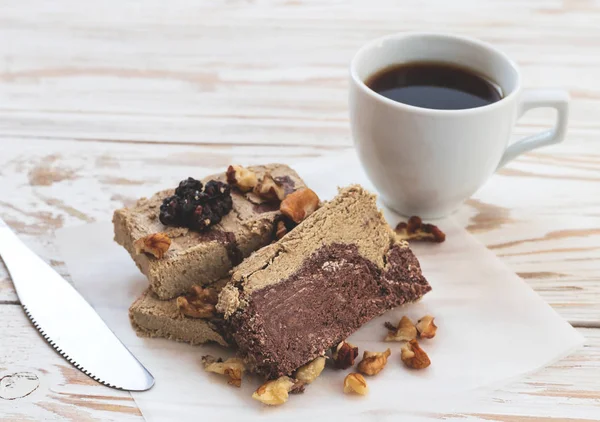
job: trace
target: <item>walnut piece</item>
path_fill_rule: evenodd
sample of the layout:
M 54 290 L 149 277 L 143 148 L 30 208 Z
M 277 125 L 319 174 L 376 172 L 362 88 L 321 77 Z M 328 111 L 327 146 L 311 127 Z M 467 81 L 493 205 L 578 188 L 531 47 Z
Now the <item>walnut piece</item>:
M 284 403 L 288 400 L 289 392 L 293 389 L 296 384 L 294 380 L 287 376 L 283 376 L 275 380 L 269 381 L 262 385 L 253 393 L 252 398 L 261 402 L 267 405 L 280 405 Z
M 280 209 L 281 213 L 296 223 L 299 223 L 311 214 L 318 208 L 320 200 L 316 193 L 310 189 L 306 188 L 301 188 L 290 194 L 281 203 Z
M 136 240 L 133 245 L 135 249 L 136 254 L 145 253 L 153 255 L 155 258 L 162 259 L 169 248 L 171 244 L 171 240 L 166 233 L 155 233 Z
M 224 361 L 221 359 L 215 359 L 213 356 L 207 355 L 202 357 L 202 361 L 204 365 L 204 369 L 209 372 L 217 373 L 218 374 L 228 376 L 228 384 L 238 387 L 241 386 L 242 375 L 245 370 L 245 366 L 242 360 L 238 358 L 231 358 Z
M 263 177 L 261 181 L 254 187 L 254 193 L 264 199 L 268 201 L 282 201 L 286 197 L 285 190 L 284 186 L 273 178 L 270 173 L 266 173 Z
M 365 375 L 376 375 L 384 368 L 391 353 L 391 351 L 389 348 L 384 352 L 374 352 L 364 351 L 362 361 L 358 364 L 357 368 L 359 372 Z
M 287 229 L 284 222 L 284 221 L 279 220 L 277 224 L 276 229 L 275 237 L 278 239 L 280 239 L 287 234 Z
M 358 355 L 358 348 L 349 343 L 342 341 L 338 345 L 332 354 L 332 358 L 334 362 L 336 368 L 341 369 L 346 369 L 354 365 L 354 361 Z
M 409 218 L 408 222 L 399 222 L 395 230 L 401 239 L 409 241 L 416 240 L 422 240 L 441 243 L 445 241 L 446 236 L 436 225 L 422 223 L 421 217 L 413 216 Z
M 409 341 L 417 338 L 417 329 L 410 319 L 406 316 L 403 316 L 398 324 L 395 328 L 391 323 L 386 323 L 386 327 L 390 330 L 384 340 L 387 341 Z
M 215 316 L 216 310 L 216 305 L 218 301 L 218 292 L 213 288 L 203 288 L 197 285 L 192 287 L 186 295 L 178 297 L 176 303 L 179 310 L 185 316 L 193 318 L 210 318 Z
M 417 322 L 416 327 L 420 338 L 427 338 L 429 339 L 435 337 L 437 329 L 437 327 L 434 322 L 434 317 L 430 315 L 426 315 Z
M 258 184 L 258 180 L 256 174 L 250 170 L 238 165 L 230 165 L 226 172 L 227 183 L 238 188 L 241 192 L 247 192 L 251 190 Z
M 325 366 L 326 358 L 323 356 L 321 356 L 308 363 L 299 368 L 296 373 L 295 376 L 296 379 L 305 383 L 309 384 L 315 380 L 319 376 L 323 370 Z
M 361 374 L 357 373 L 350 373 L 345 377 L 344 382 L 344 390 L 343 388 L 344 393 L 355 393 L 361 395 L 366 395 L 368 392 L 368 387 L 365 378 Z
M 425 352 L 420 347 L 417 340 L 412 340 L 406 343 L 401 349 L 401 359 L 407 367 L 414 369 L 423 369 L 428 367 L 431 363 L 429 358 Z

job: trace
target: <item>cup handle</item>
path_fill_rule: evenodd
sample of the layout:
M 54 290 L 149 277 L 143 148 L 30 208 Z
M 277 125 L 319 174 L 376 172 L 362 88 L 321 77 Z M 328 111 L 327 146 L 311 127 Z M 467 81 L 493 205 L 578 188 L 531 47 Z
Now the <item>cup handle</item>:
M 567 91 L 561 90 L 536 89 L 524 91 L 520 100 L 518 112 L 518 119 L 530 109 L 544 107 L 550 107 L 557 110 L 557 120 L 556 124 L 553 128 L 540 133 L 523 138 L 510 145 L 505 151 L 497 168 L 499 169 L 521 154 L 539 147 L 559 143 L 564 140 L 567 127 L 569 95 Z

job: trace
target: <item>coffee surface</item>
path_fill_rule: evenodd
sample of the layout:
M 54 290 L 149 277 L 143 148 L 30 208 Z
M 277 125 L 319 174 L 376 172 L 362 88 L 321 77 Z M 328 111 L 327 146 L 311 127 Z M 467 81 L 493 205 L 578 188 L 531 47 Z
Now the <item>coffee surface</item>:
M 493 82 L 469 69 L 444 63 L 426 62 L 411 62 L 392 66 L 375 73 L 364 82 L 372 90 L 392 100 L 413 106 L 432 109 L 449 110 L 469 109 L 484 106 L 498 101 L 502 98 L 501 89 Z

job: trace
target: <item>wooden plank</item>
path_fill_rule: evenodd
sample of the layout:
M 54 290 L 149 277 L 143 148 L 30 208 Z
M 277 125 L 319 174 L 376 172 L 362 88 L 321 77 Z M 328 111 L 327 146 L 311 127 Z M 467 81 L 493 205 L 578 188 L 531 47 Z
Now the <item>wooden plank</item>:
M 46 420 L 54 418 L 62 420 L 109 421 L 135 421 L 143 420 L 131 397 L 126 393 L 102 386 L 73 368 L 49 347 L 31 326 L 19 307 L 14 305 L 2 305 L 0 309 L 0 319 L 6 322 L 0 326 L 0 338 L 12 340 L 9 348 L 0 346 L 3 358 L 0 367 L 0 377 L 24 374 L 37 379 L 38 383 L 22 378 L 11 391 L 0 389 L 0 414 L 10 420 Z M 422 414 L 424 420 L 464 420 L 485 419 L 503 421 L 518 420 L 522 416 L 541 419 L 545 417 L 596 418 L 600 415 L 600 393 L 597 389 L 597 381 L 600 377 L 600 329 L 578 329 L 586 338 L 586 346 L 567 358 L 519 381 L 511 383 L 448 414 Z M 16 392 L 25 396 L 8 401 L 1 397 L 16 396 Z
M 477 37 L 496 44 L 522 66 L 525 86 L 568 88 L 573 98 L 570 128 L 573 135 L 599 129 L 600 89 L 596 75 L 600 72 L 600 17 L 598 1 L 463 1 L 403 2 L 401 6 L 393 0 L 338 2 L 267 0 L 255 2 L 233 1 L 191 2 L 187 0 L 145 2 L 142 11 L 135 1 L 107 1 L 90 9 L 85 3 L 69 2 L 69 7 L 51 8 L 38 0 L 20 1 L 3 8 L 0 38 L 12 40 L 0 46 L 0 133 L 8 135 L 97 139 L 223 143 L 317 145 L 351 145 L 347 116 L 347 66 L 354 52 L 368 40 L 392 32 L 411 30 L 449 32 Z M 552 113 L 541 110 L 524 118 L 522 130 L 549 125 Z M 115 10 L 124 11 L 117 19 Z
M 600 102 L 600 0 L 473 1 L 404 1 L 401 6 L 392 0 L 323 3 L 317 0 L 279 0 L 195 2 L 149 0 L 140 8 L 137 2 L 109 0 L 93 6 L 77 1 L 62 9 L 38 0 L 25 0 L 2 7 L 0 35 L 11 42 L 0 44 L 0 213 L 33 249 L 68 278 L 52 240 L 52 232 L 60 227 L 110 218 L 111 210 L 205 168 L 219 171 L 230 162 L 292 161 L 324 154 L 351 144 L 346 107 L 347 65 L 356 48 L 371 38 L 402 30 L 446 31 L 483 38 L 503 49 L 521 65 L 526 87 L 566 87 L 573 97 L 568 142 L 524 156 L 493 177 L 455 217 L 574 325 L 599 326 L 600 215 L 597 188 L 600 177 L 600 148 L 598 141 Z M 5 270 L 0 266 L 0 339 L 12 339 L 9 353 L 0 343 L 0 376 L 14 375 L 18 389 L 0 394 L 20 394 L 40 381 L 40 386 L 24 398 L 1 401 L 2 416 L 14 420 L 141 420 L 138 410 L 129 397 L 97 385 L 67 365 L 39 337 L 21 313 Z M 569 358 L 448 414 L 422 415 L 424 420 L 483 420 L 518 421 L 599 419 L 598 373 L 600 330 L 581 329 L 588 342 L 585 348 Z M 552 123 L 552 113 L 538 109 L 523 118 L 514 137 L 535 132 Z M 161 145 L 173 141 L 184 145 Z
M 4 420 L 26 420 L 111 421 L 139 421 L 144 420 L 129 393 L 108 388 L 91 379 L 73 367 L 49 346 L 31 325 L 20 307 L 16 305 L 1 305 L 0 310 L 0 318 L 3 322 L 0 331 L 0 336 L 3 340 L 0 349 L 2 360 L 0 364 L 0 379 L 7 377 L 0 385 L 0 417 Z
M 548 420 L 600 420 L 600 393 L 597 380 L 600 373 L 600 329 L 578 329 L 586 338 L 585 346 L 571 355 L 533 374 L 524 377 L 484 397 L 480 397 L 466 409 L 461 409 L 453 414 L 437 415 L 438 418 L 445 420 L 485 420 L 510 422 L 523 421 L 528 422 Z
M 599 308 L 597 308 L 598 278 L 600 267 L 600 197 L 596 194 L 600 177 L 600 149 L 589 143 L 595 136 L 591 135 L 575 139 L 556 148 L 527 154 L 500 171 L 467 202 L 468 206 L 460 209 L 456 216 L 479 240 L 492 250 L 560 313 L 564 315 L 575 325 L 599 325 Z M 561 313 L 568 308 L 567 313 Z

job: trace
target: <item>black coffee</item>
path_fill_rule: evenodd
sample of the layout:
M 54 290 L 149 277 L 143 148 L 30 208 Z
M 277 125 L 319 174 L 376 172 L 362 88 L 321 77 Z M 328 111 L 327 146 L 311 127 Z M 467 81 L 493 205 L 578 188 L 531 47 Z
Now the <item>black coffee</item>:
M 460 67 L 442 63 L 428 62 L 414 62 L 389 67 L 369 77 L 365 83 L 372 90 L 388 98 L 398 102 L 418 107 L 433 109 L 452 110 L 476 108 L 496 102 L 502 98 L 501 90 L 496 84 L 482 76 L 470 70 Z

